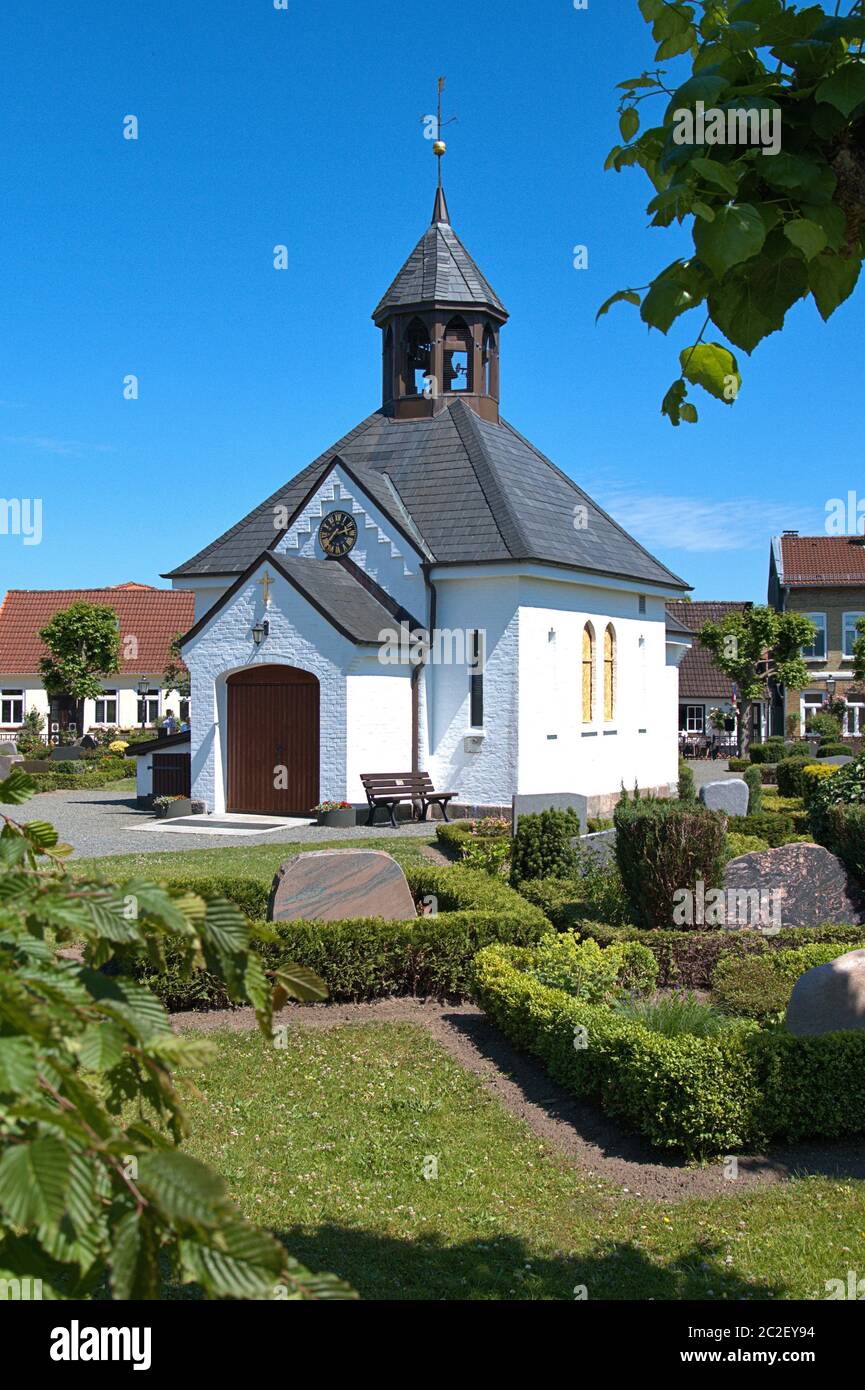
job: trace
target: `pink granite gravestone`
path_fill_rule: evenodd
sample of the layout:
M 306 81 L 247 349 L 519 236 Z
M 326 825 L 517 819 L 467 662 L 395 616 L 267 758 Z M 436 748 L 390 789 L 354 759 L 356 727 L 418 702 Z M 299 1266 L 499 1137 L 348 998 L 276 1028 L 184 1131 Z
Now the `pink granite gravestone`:
M 280 921 L 301 919 L 331 921 L 354 918 L 377 917 L 389 920 L 406 920 L 417 916 L 414 900 L 401 867 L 391 855 L 380 851 L 343 849 L 303 852 L 286 860 L 280 867 L 273 882 L 268 908 L 268 920 Z

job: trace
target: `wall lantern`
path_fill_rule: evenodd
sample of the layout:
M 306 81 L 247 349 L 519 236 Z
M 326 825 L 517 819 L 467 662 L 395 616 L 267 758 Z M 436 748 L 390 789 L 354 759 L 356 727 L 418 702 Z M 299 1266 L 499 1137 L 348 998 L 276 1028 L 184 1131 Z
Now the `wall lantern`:
M 252 634 L 253 640 L 256 646 L 260 646 L 264 638 L 269 635 L 269 622 L 266 618 L 256 623 L 252 629 Z

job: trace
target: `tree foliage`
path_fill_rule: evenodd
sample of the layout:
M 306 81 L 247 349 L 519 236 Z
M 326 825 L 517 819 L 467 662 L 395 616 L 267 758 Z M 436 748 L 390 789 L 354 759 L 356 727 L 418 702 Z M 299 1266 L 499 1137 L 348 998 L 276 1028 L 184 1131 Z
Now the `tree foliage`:
M 710 327 L 747 355 L 768 335 L 782 328 L 791 305 L 810 296 L 826 321 L 857 286 L 865 245 L 865 0 L 840 0 L 832 6 L 776 0 L 638 0 L 643 19 L 652 26 L 658 64 L 681 57 L 690 69 L 685 81 L 671 86 L 661 66 L 620 83 L 620 143 L 609 153 L 606 168 L 642 167 L 655 189 L 647 210 L 654 228 L 689 223 L 694 252 L 673 261 L 645 287 L 618 291 L 601 307 L 598 317 L 619 301 L 636 305 L 645 324 L 666 334 L 681 314 L 702 308 L 706 319 L 695 342 L 680 354 L 680 373 L 664 397 L 662 411 L 674 425 L 697 422 L 697 410 L 687 398 L 689 383 L 732 406 L 741 382 L 737 358 L 722 342 L 705 340 Z M 662 101 L 659 123 L 646 124 L 644 102 Z
M 111 607 L 79 601 L 56 613 L 39 634 L 50 654 L 40 659 L 40 672 L 48 692 L 68 694 L 79 700 L 98 697 L 103 693 L 99 677 L 116 673 L 119 669 L 120 641 L 116 614 Z
M 701 645 L 711 653 L 717 665 L 735 683 L 740 753 L 745 749 L 748 740 L 747 713 L 752 702 L 766 698 L 773 683 L 779 683 L 791 690 L 801 689 L 808 683 L 809 673 L 801 651 L 815 640 L 816 628 L 812 620 L 803 614 L 794 612 L 782 614 L 767 606 L 753 606 L 740 611 L 729 611 L 720 623 L 706 623 L 697 635 Z
M 865 681 L 865 618 L 857 620 L 856 629 L 856 635 L 853 646 L 854 679 L 858 681 Z
M 191 691 L 190 673 L 181 656 L 181 642 L 184 634 L 180 633 L 175 635 L 170 644 L 170 658 L 162 677 L 162 687 L 166 692 L 176 691 L 180 699 L 189 699 Z
M 173 1070 L 205 1061 L 214 1046 L 202 1037 L 176 1035 L 161 1002 L 127 970 L 133 958 L 144 958 L 158 970 L 169 948 L 187 971 L 202 967 L 221 977 L 233 999 L 253 1004 L 261 1031 L 270 1037 L 272 1012 L 289 997 L 323 998 L 325 986 L 304 967 L 287 965 L 266 974 L 252 942 L 264 929 L 253 929 L 235 906 L 140 880 L 118 888 L 96 880 L 73 881 L 63 865 L 64 847 L 51 826 L 37 819 L 20 825 L 4 813 L 0 844 L 0 1279 L 41 1279 L 44 1298 L 84 1298 L 97 1294 L 123 1299 L 158 1299 L 167 1281 L 198 1284 L 208 1296 L 233 1298 L 351 1297 L 351 1291 L 330 1275 L 314 1276 L 288 1256 L 280 1242 L 244 1219 L 229 1199 L 223 1178 L 178 1147 L 187 1126 Z M 0 786 L 0 803 L 19 804 L 32 794 L 33 780 L 15 770 Z

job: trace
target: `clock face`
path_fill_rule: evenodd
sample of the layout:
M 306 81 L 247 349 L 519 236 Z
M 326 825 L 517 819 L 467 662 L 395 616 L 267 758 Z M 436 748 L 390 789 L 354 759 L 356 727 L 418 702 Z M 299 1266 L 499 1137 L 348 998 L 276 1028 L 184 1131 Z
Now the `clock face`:
M 328 556 L 339 557 L 347 555 L 353 548 L 357 540 L 357 524 L 353 517 L 344 511 L 336 510 L 328 513 L 322 520 L 319 530 L 319 539 L 323 550 Z

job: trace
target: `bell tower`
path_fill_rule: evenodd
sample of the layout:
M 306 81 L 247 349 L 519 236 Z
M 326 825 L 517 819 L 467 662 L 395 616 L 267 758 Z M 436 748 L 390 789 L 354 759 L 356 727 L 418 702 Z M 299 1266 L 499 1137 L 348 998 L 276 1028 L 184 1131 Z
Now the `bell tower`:
M 382 361 L 383 411 L 396 419 L 414 420 L 438 414 L 459 397 L 483 419 L 499 422 L 499 335 L 509 314 L 453 230 L 442 183 L 441 161 L 447 147 L 440 137 L 432 143 L 438 166 L 438 181 L 431 223 L 372 315 L 382 334 Z M 440 108 L 437 135 L 441 135 Z

